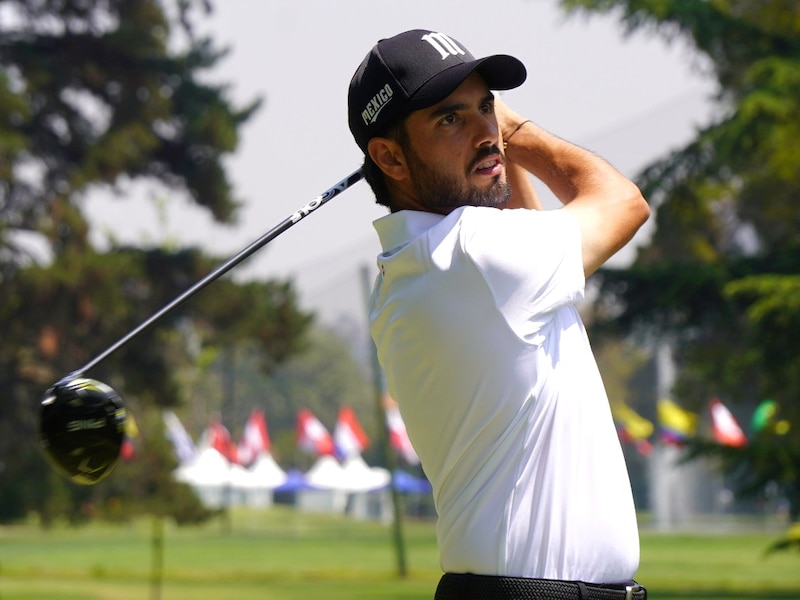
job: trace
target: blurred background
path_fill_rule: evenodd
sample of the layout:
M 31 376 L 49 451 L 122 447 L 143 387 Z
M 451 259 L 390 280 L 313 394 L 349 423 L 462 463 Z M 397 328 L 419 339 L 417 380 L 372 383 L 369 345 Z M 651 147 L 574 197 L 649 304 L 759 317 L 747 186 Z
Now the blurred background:
M 325 593 L 351 597 L 431 597 L 437 576 L 431 495 L 391 398 L 383 392 L 365 322 L 378 245 L 371 222 L 384 214 L 364 182 L 344 193 L 89 372 L 119 390 L 131 414 L 121 465 L 98 486 L 77 487 L 50 468 L 37 448 L 37 402 L 46 388 L 114 342 L 229 257 L 362 164 L 346 125 L 346 84 L 373 43 L 409 28 L 444 30 L 476 54 L 511 53 L 527 64 L 528 82 L 502 99 L 547 129 L 598 153 L 639 183 L 654 208 L 650 223 L 591 281 L 583 311 L 607 387 L 632 479 L 643 535 L 642 572 L 670 597 L 705 589 L 709 598 L 800 598 L 800 476 L 800 292 L 797 195 L 799 186 L 800 8 L 791 0 L 497 0 L 490 5 L 469 0 L 243 2 L 239 0 L 105 0 L 100 2 L 0 0 L 0 597 L 62 598 L 63 581 L 80 582 L 86 598 L 204 597 L 204 578 L 215 579 L 228 597 L 304 597 L 316 587 L 301 574 L 314 573 Z M 558 207 L 550 192 L 534 181 L 549 210 Z

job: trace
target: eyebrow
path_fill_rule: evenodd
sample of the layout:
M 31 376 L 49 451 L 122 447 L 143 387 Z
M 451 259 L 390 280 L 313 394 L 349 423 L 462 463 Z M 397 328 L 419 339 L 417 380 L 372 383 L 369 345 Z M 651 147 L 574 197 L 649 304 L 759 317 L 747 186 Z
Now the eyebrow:
M 436 119 L 451 113 L 468 108 L 467 103 L 454 103 L 441 106 L 435 110 L 430 115 L 430 119 Z M 480 100 L 480 104 L 494 101 L 494 94 L 491 92 Z

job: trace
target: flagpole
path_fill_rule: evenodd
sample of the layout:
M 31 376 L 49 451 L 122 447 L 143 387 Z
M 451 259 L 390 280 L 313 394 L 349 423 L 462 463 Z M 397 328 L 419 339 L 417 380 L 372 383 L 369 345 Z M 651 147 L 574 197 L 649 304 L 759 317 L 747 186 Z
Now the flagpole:
M 220 424 L 223 424 L 223 415 L 233 415 L 235 405 L 235 385 L 236 381 L 235 366 L 235 346 L 231 346 L 223 351 L 222 358 L 222 405 L 220 411 Z M 230 451 L 224 455 L 228 468 L 228 480 L 225 484 L 223 494 L 222 519 L 222 529 L 224 534 L 231 534 L 233 528 L 232 505 L 233 496 L 232 481 L 233 464 Z
M 378 444 L 383 450 L 385 463 L 390 473 L 390 494 L 393 510 L 393 541 L 396 555 L 398 575 L 404 578 L 408 575 L 403 527 L 403 514 L 401 500 L 395 484 L 397 462 L 390 447 L 389 440 L 389 432 L 383 402 L 385 391 L 384 380 L 373 340 L 368 332 L 367 338 L 369 346 L 372 369 L 376 403 L 376 408 L 379 436 Z M 365 264 L 361 269 L 365 306 L 369 306 L 372 286 L 368 268 Z

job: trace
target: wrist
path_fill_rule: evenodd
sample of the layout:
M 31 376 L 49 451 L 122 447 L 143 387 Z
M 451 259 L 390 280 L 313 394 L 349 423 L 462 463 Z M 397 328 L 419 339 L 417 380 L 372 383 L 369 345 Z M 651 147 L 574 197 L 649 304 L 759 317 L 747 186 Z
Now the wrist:
M 509 142 L 514 135 L 518 133 L 520 129 L 527 124 L 532 122 L 529 118 L 520 122 L 511 132 L 508 136 L 504 136 L 503 142 L 503 146 L 504 150 L 508 148 Z

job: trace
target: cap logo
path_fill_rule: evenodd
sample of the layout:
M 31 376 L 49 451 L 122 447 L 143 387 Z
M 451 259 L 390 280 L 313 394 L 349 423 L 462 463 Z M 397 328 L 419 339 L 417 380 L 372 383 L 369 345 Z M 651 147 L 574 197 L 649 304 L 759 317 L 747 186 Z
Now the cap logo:
M 387 84 L 376 93 L 366 106 L 361 115 L 365 125 L 369 125 L 374 124 L 381 112 L 392 98 L 394 93 L 389 84 Z
M 427 42 L 440 53 L 442 60 L 446 59 L 450 56 L 464 55 L 465 51 L 457 45 L 455 41 L 446 34 L 438 32 L 432 32 L 422 36 L 421 39 Z

